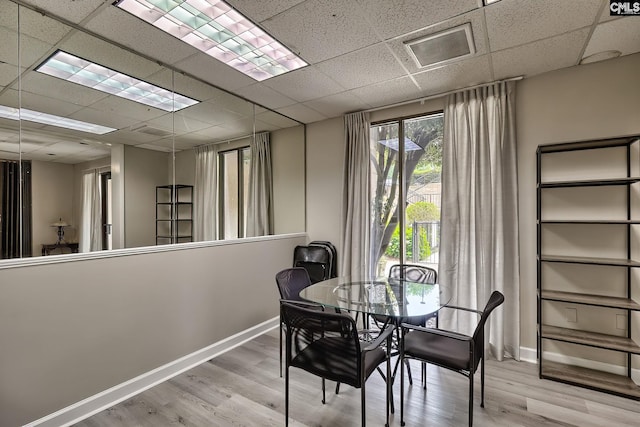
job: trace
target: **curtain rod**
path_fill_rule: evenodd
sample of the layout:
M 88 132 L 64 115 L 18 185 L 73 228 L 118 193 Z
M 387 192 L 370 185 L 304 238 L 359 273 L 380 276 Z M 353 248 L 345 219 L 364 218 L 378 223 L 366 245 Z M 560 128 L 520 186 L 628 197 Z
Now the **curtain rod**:
M 422 103 L 426 101 L 446 96 L 455 93 L 463 91 L 468 90 L 484 87 L 492 85 L 496 83 L 500 83 L 510 81 L 515 81 L 522 80 L 525 76 L 519 76 L 481 84 L 453 90 L 440 93 L 429 96 L 401 102 L 389 105 L 363 110 L 361 112 L 372 112 L 392 108 L 415 103 L 421 102 Z

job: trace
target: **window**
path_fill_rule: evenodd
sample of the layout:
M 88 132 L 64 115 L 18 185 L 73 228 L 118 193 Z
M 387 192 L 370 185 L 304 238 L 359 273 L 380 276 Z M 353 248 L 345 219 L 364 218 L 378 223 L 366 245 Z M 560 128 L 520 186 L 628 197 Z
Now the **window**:
M 439 113 L 372 124 L 370 129 L 371 149 L 371 260 L 377 275 L 386 275 L 390 266 L 396 263 L 413 263 L 425 265 L 437 270 L 440 228 L 440 211 L 443 115 Z
M 219 221 L 220 239 L 230 239 L 246 237 L 246 208 L 248 200 L 248 186 L 251 160 L 249 146 L 236 149 L 230 150 L 219 153 Z

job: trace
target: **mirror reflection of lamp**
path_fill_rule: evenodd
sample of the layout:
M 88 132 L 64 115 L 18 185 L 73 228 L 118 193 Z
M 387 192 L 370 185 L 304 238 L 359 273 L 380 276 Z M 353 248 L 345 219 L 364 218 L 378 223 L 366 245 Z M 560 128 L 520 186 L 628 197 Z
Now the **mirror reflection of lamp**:
M 66 243 L 64 239 L 64 228 L 71 226 L 65 221 L 61 219 L 63 218 L 59 218 L 59 220 L 51 224 L 52 227 L 57 227 L 57 234 L 58 238 L 56 244 L 57 245 L 61 244 L 62 243 Z

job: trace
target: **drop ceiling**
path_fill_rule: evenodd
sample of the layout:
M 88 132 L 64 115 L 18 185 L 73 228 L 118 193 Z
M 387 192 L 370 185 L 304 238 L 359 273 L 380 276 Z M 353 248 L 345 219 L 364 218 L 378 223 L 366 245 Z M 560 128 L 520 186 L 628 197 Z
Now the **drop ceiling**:
M 271 113 L 270 109 L 301 123 L 311 123 L 355 111 L 377 108 L 439 94 L 470 86 L 518 76 L 528 77 L 554 70 L 578 65 L 583 57 L 607 50 L 619 50 L 623 56 L 640 52 L 640 17 L 610 17 L 608 0 L 502 0 L 484 6 L 481 0 L 227 0 L 232 5 L 305 60 L 309 66 L 259 82 L 225 65 L 113 6 L 111 0 L 28 0 L 23 3 L 63 19 L 77 27 L 197 78 L 188 91 L 208 101 L 185 109 L 194 111 L 180 125 L 198 139 L 184 141 L 175 147 L 183 148 L 234 135 L 233 127 L 237 125 L 248 132 L 252 124 L 245 114 L 250 104 L 235 100 L 237 108 L 219 108 L 220 102 L 209 102 L 206 96 L 219 97 L 220 93 L 201 83 L 205 82 L 258 104 L 258 118 L 262 113 L 265 130 L 297 124 Z M 407 49 L 405 43 L 466 24 L 471 26 L 474 53 L 446 64 L 420 68 Z M 152 127 L 167 121 L 162 112 L 134 106 L 100 124 L 122 128 L 119 137 L 129 136 L 140 146 L 158 143 L 157 136 L 131 130 L 143 123 Z M 117 100 L 88 92 L 71 93 L 30 76 L 34 85 L 46 85 L 64 104 L 60 106 L 79 119 L 100 120 L 99 106 L 109 105 L 115 109 Z M 113 55 L 109 67 L 135 73 L 137 77 L 161 82 L 165 78 L 162 68 L 131 55 Z M 33 36 L 36 47 L 54 36 L 67 44 L 91 45 L 96 40 L 77 30 L 67 34 L 54 25 Z M 214 125 L 216 131 L 206 132 Z

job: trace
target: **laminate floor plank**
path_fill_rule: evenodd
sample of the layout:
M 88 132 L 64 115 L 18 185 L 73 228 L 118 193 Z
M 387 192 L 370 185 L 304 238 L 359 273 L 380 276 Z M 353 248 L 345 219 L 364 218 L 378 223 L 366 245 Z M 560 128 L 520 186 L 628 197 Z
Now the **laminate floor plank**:
M 185 426 L 192 427 L 256 427 L 284 426 L 284 378 L 279 377 L 279 330 L 275 329 L 236 348 L 78 423 L 76 427 Z M 616 427 L 640 426 L 640 405 L 637 401 L 552 381 L 538 379 L 538 365 L 510 360 L 499 362 L 489 359 L 486 363 L 485 390 L 485 408 L 480 408 L 480 377 L 476 375 L 474 387 L 474 427 L 578 427 L 597 426 Z M 441 427 L 466 427 L 468 420 L 468 380 L 459 374 L 429 365 L 426 392 L 422 388 L 419 363 L 412 360 L 413 386 L 405 379 L 405 421 L 407 427 L 430 425 Z M 360 390 L 341 384 L 340 394 L 335 395 L 335 383 L 326 381 L 326 405 L 321 404 L 321 382 L 319 378 L 292 367 L 290 371 L 290 426 L 295 427 L 347 427 L 360 425 Z M 366 383 L 367 425 L 383 426 L 385 417 L 385 384 L 379 374 L 374 373 Z M 400 381 L 397 377 L 393 389 L 396 412 L 390 417 L 391 426 L 400 426 Z

